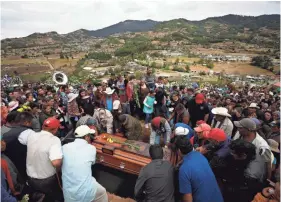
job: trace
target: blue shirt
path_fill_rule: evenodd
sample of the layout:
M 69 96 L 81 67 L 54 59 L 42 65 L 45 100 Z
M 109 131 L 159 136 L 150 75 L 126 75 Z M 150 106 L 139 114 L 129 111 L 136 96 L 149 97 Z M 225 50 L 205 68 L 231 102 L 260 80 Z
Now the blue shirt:
M 94 200 L 96 192 L 97 187 L 97 183 L 94 177 L 92 177 L 92 173 L 91 166 L 95 163 L 96 155 L 96 148 L 88 143 L 82 139 L 75 139 L 75 141 L 67 144 L 62 147 L 63 155 L 62 175 L 63 191 L 65 202 L 90 202 Z
M 5 173 L 4 174 L 3 169 L 1 169 L 1 201 L 10 202 L 17 202 L 16 198 L 14 197 L 10 194 L 10 190 L 7 183 Z
M 200 152 L 193 151 L 185 155 L 183 159 L 183 163 L 180 168 L 179 173 L 179 187 L 180 193 L 185 194 L 192 194 L 193 202 L 223 202 L 223 198 L 219 188 L 215 177 L 211 169 L 207 160 Z
M 106 106 L 107 110 L 112 111 L 113 109 L 113 107 L 112 96 L 107 96 L 106 99 L 106 104 L 107 108 Z
M 151 114 L 153 113 L 153 109 L 155 98 L 156 97 L 147 96 L 145 99 L 146 104 L 152 108 L 149 108 L 145 105 L 144 104 L 143 112 L 147 114 Z
M 176 123 L 175 126 L 176 127 L 174 128 L 181 127 L 185 128 L 189 130 L 189 132 L 187 136 L 188 139 L 190 140 L 194 135 L 194 131 L 189 125 L 182 123 Z

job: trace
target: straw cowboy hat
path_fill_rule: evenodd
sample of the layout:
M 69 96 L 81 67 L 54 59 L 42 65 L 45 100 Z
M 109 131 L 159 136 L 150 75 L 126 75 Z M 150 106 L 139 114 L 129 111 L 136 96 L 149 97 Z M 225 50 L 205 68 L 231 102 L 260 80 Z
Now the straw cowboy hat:
M 78 97 L 78 94 L 70 93 L 69 93 L 67 97 L 68 97 L 68 101 L 69 103 L 73 101 L 74 99 Z
M 223 107 L 216 107 L 218 108 L 214 108 L 210 111 L 215 115 L 218 115 L 227 117 L 231 117 L 231 115 L 229 114 L 227 109 Z
M 19 102 L 17 101 L 11 101 L 10 103 L 9 101 L 8 107 L 10 112 L 17 108 L 19 106 Z
M 116 90 L 114 89 L 112 90 L 109 86 L 108 88 L 107 86 L 106 91 L 103 92 L 110 95 L 114 93 L 113 92 Z
M 280 151 L 278 147 L 278 142 L 272 139 L 268 139 L 267 141 L 269 146 L 270 146 L 271 151 L 278 153 L 280 153 Z
M 254 108 L 259 109 L 258 105 L 256 104 L 258 103 L 251 103 L 249 107 L 247 108 Z

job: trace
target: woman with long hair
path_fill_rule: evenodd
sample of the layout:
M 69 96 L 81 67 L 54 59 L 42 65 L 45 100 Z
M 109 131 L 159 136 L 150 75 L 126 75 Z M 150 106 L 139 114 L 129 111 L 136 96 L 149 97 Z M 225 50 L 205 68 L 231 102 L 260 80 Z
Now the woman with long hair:
M 83 111 L 85 112 L 83 113 L 93 116 L 94 112 L 94 106 L 93 101 L 90 96 L 87 95 L 87 91 L 85 89 L 81 89 L 79 92 L 79 95 L 77 99 L 77 103 L 81 113 Z

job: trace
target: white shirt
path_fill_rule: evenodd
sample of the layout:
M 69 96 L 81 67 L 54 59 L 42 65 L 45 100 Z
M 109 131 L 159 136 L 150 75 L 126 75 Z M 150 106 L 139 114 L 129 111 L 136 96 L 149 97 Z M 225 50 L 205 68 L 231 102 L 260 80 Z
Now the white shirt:
M 273 161 L 269 145 L 268 144 L 258 133 L 256 133 L 256 137 L 251 143 L 255 145 L 256 147 L 256 154 L 257 154 L 264 157 L 266 163 L 267 162 Z M 240 134 L 238 130 L 233 139 L 234 140 L 239 139 L 241 135 Z
M 223 120 L 225 121 L 221 124 L 221 122 L 217 121 L 217 122 L 214 128 L 217 128 L 221 125 L 220 129 L 221 129 L 225 132 L 228 137 L 231 137 L 233 129 L 233 124 L 229 118 L 227 117 Z M 214 120 L 213 118 L 211 125 L 213 125 L 214 121 Z
M 51 162 L 52 160 L 62 159 L 63 155 L 62 154 L 62 149 L 60 139 L 49 132 L 43 130 L 37 133 L 32 130 L 28 129 L 21 133 L 18 139 L 20 143 L 27 146 L 27 158 L 26 162 L 27 166 L 27 175 L 32 178 L 41 179 L 45 179 L 54 175 L 55 175 L 56 171 Z

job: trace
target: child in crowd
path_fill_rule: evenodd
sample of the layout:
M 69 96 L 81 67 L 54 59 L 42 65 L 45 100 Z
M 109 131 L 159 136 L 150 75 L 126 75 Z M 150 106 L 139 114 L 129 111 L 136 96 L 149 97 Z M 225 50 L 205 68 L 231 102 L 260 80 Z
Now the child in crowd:
M 156 93 L 152 90 L 150 90 L 149 93 L 144 100 L 144 106 L 143 111 L 146 115 L 145 120 L 145 128 L 148 128 L 149 126 L 149 124 L 151 120 L 153 111 L 154 111 L 155 94 Z

